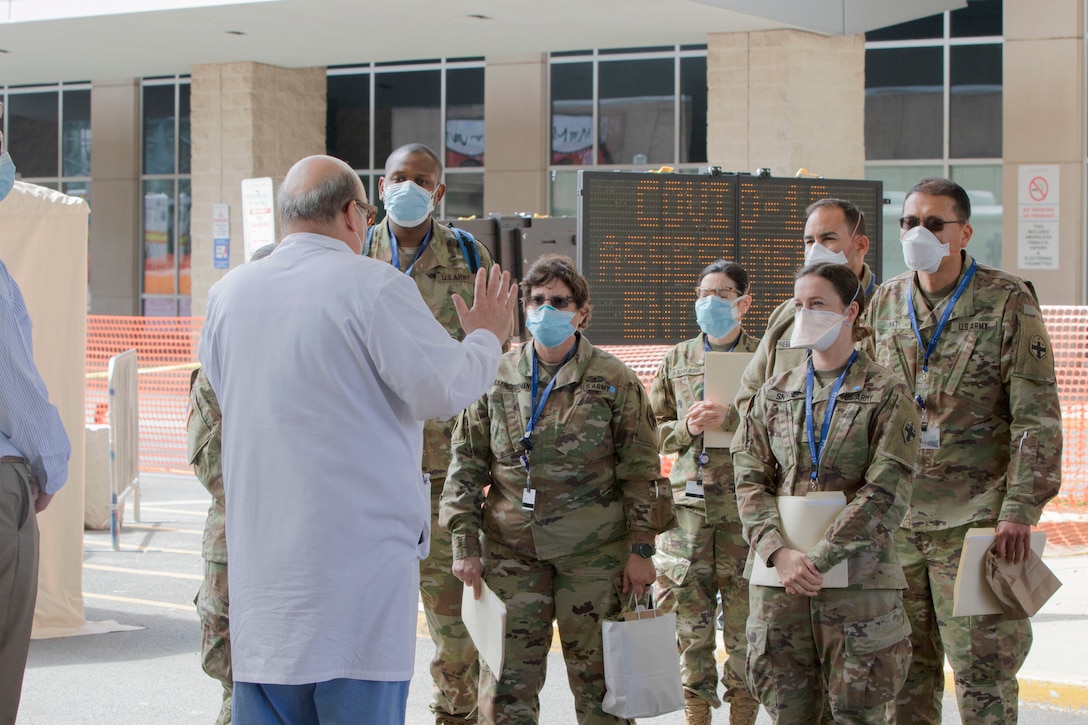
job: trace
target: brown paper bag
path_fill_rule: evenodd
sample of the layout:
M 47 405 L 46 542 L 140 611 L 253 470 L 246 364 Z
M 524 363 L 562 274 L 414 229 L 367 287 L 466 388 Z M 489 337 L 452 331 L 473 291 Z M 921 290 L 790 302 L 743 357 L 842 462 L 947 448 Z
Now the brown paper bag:
M 998 557 L 991 548 L 987 555 L 986 566 L 986 577 L 1005 614 L 1014 619 L 1021 619 L 1034 616 L 1038 611 L 1061 585 L 1060 581 L 1034 551 L 1029 550 L 1027 558 L 1016 565 L 1006 559 Z

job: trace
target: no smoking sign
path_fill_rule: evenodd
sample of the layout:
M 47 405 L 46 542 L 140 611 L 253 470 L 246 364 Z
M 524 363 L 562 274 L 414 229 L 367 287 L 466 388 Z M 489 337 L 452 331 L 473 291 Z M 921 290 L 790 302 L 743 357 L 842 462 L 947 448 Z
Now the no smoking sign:
M 1034 202 L 1042 202 L 1047 198 L 1049 191 L 1049 185 L 1046 179 L 1041 176 L 1035 176 L 1029 181 L 1028 188 L 1028 193 Z

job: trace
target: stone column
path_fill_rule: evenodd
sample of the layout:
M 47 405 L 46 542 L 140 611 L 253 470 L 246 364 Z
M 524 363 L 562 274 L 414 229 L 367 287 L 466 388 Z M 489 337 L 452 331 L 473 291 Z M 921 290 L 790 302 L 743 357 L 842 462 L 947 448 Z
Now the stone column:
M 191 78 L 192 191 L 191 233 L 192 237 L 192 315 L 203 316 L 209 288 L 228 271 L 213 268 L 212 212 L 214 203 L 229 203 L 231 216 L 230 259 L 232 267 L 243 262 L 241 183 L 242 179 L 270 176 L 277 186 L 290 166 L 304 156 L 325 153 L 326 75 L 324 67 L 288 69 L 251 62 L 193 66 Z
M 487 58 L 485 74 L 485 175 L 484 212 L 510 214 L 516 212 L 547 213 L 547 167 L 550 133 L 547 78 L 548 64 L 546 55 L 534 54 L 526 56 Z
M 775 177 L 793 176 L 802 167 L 827 178 L 864 178 L 864 36 L 824 36 L 790 29 L 744 33 L 708 34 L 708 163 L 721 166 L 725 171 L 754 171 L 760 167 L 770 168 Z
M 92 84 L 91 101 L 91 121 L 93 141 L 91 199 L 94 222 L 90 225 L 89 256 L 92 315 L 142 315 L 140 307 L 140 262 L 139 245 L 142 240 L 139 223 L 142 198 L 140 178 L 140 108 L 141 90 L 139 78 L 112 81 L 97 81 Z
M 1004 0 L 1003 131 L 1003 174 L 1002 267 L 1032 280 L 1043 305 L 1073 305 L 1086 303 L 1084 231 L 1085 197 L 1084 181 L 1086 144 L 1085 89 L 1084 0 Z M 1020 165 L 1055 165 L 1059 171 L 1059 221 L 1058 254 L 1059 270 L 1021 269 L 1018 265 L 1018 206 L 1022 195 L 1019 180 Z

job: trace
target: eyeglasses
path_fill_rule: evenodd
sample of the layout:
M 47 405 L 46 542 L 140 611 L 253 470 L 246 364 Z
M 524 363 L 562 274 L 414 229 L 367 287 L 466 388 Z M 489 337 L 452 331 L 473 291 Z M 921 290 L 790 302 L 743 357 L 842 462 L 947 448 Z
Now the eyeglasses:
M 928 230 L 936 234 L 942 232 L 946 224 L 966 224 L 967 220 L 947 220 L 934 216 L 926 217 L 924 221 L 915 216 L 904 216 L 899 219 L 899 225 L 902 231 L 908 231 L 913 228 L 922 225 Z
M 354 201 L 356 208 L 364 218 L 368 226 L 372 226 L 376 218 L 379 209 L 376 206 L 354 199 L 345 205 L 344 209 L 346 212 L 348 206 Z
M 548 304 L 558 310 L 563 309 L 574 302 L 573 296 L 554 295 L 550 296 L 540 295 L 533 295 L 527 298 L 527 306 L 530 308 L 537 308 Z
M 704 288 L 700 286 L 695 288 L 696 293 L 698 298 L 701 298 L 713 295 L 726 300 L 736 300 L 740 295 L 739 289 L 726 287 L 720 288 Z

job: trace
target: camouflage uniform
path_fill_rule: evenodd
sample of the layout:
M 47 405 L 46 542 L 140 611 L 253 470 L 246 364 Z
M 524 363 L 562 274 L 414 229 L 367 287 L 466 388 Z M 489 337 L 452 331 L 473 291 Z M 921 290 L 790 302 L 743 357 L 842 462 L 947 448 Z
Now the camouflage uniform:
M 725 691 L 724 701 L 757 706 L 744 681 L 745 625 L 748 615 L 748 584 L 742 573 L 749 548 L 742 535 L 733 480 L 732 463 L 728 449 L 707 449 L 711 460 L 703 469 L 704 494 L 707 500 L 685 496 L 686 482 L 696 478 L 703 437 L 690 435 L 684 417 L 692 404 L 703 399 L 704 369 L 704 339 L 702 335 L 673 347 L 661 364 L 650 389 L 650 400 L 657 419 L 662 454 L 678 453 L 670 475 L 678 527 L 658 536 L 654 560 L 658 573 L 655 592 L 659 609 L 676 612 L 684 689 L 717 707 L 722 703 L 717 694 L 717 674 L 715 656 L 717 593 L 721 594 L 723 617 L 723 638 L 728 659 L 721 678 Z M 755 352 L 759 341 L 742 330 L 735 347 L 735 352 Z M 723 430 L 734 431 L 740 418 L 731 406 Z
M 1061 417 L 1049 337 L 1037 302 L 1024 281 L 1013 275 L 981 265 L 959 299 L 929 361 L 928 381 L 919 380 L 923 355 L 911 326 L 906 306 L 914 273 L 905 273 L 884 284 L 874 299 L 870 317 L 875 328 L 877 358 L 901 375 L 911 389 L 924 397 L 929 426 L 939 429 L 939 449 L 921 449 L 909 513 L 895 539 L 910 588 L 904 602 L 913 627 L 914 662 L 906 685 L 897 699 L 896 721 L 940 723 L 945 653 L 954 671 L 959 709 L 964 723 L 1016 722 L 1018 692 L 1016 675 L 1031 645 L 1029 620 L 1008 620 L 1000 616 L 952 617 L 952 595 L 964 534 L 971 526 L 994 526 L 1001 520 L 1037 525 L 1043 506 L 1059 491 L 1062 446 Z M 920 331 L 927 346 L 948 298 L 932 309 L 917 288 L 913 295 Z M 964 252 L 962 278 L 973 259 Z
M 467 722 L 474 722 L 479 672 L 477 652 L 461 619 L 461 598 L 463 585 L 452 573 L 451 543 L 448 532 L 437 525 L 439 499 L 450 462 L 450 441 L 455 420 L 428 420 L 424 426 L 422 470 L 431 478 L 431 544 L 428 558 L 420 562 L 420 591 L 429 632 L 436 651 L 430 666 L 433 683 L 431 709 L 438 719 L 448 716 L 465 718 Z M 436 319 L 454 338 L 461 340 L 464 336 L 451 296 L 458 292 L 470 306 L 474 295 L 474 276 L 464 257 L 457 239 L 449 229 L 434 222 L 431 240 L 413 268 L 411 276 Z M 379 260 L 392 262 L 387 216 L 374 229 L 368 255 Z M 494 259 L 484 245 L 476 243 L 481 269 L 490 269 Z M 412 263 L 410 255 L 400 254 L 402 269 Z
M 765 382 L 774 376 L 790 370 L 804 363 L 807 357 L 807 350 L 803 348 L 790 348 L 790 342 L 795 314 L 794 304 L 792 297 L 784 301 L 769 316 L 765 332 L 750 364 L 746 367 L 735 403 L 737 410 L 743 415 L 745 408 Z M 860 281 L 867 300 L 871 300 L 878 286 L 869 265 L 864 264 Z M 871 353 L 870 337 L 862 341 L 862 346 Z
M 223 684 L 223 698 L 217 725 L 225 725 L 231 722 L 232 673 L 230 652 L 228 574 L 225 528 L 225 500 L 221 462 L 221 413 L 218 401 L 202 368 L 197 368 L 191 376 L 190 409 L 187 424 L 189 461 L 198 479 L 213 497 L 206 520 L 202 548 L 204 563 L 204 578 L 195 600 L 201 624 L 202 644 L 202 665 L 205 672 Z
M 633 372 L 616 358 L 593 347 L 585 337 L 579 337 L 576 355 L 557 372 L 556 384 L 535 427 L 531 457 L 532 481 L 536 496 L 534 512 L 521 509 L 526 473 L 518 457 L 530 412 L 531 343 L 505 354 L 492 389 L 462 414 L 453 436 L 453 463 L 442 495 L 441 522 L 452 530 L 454 559 L 482 557 L 486 582 L 507 605 L 505 668 L 498 679 L 484 666 L 480 694 L 480 721 L 491 723 L 536 723 L 553 620 L 558 622 L 570 685 L 575 695 L 576 721 L 582 725 L 625 722 L 601 711 L 604 689 L 601 624 L 622 612 L 622 575 L 633 543 L 653 543 L 655 535 L 672 524 L 671 500 L 660 474 L 656 427 L 645 390 Z M 552 374 L 541 364 L 540 385 L 545 387 Z
M 848 559 L 848 589 L 823 589 L 815 598 L 787 594 L 784 588 L 751 586 L 747 669 L 750 687 L 778 723 L 812 723 L 820 718 L 825 697 L 836 720 L 864 723 L 884 722 L 887 703 L 893 700 L 906 675 L 910 660 L 909 627 L 900 598 L 906 582 L 896 556 L 893 533 L 901 523 L 910 499 L 910 478 L 917 460 L 919 415 L 906 387 L 893 373 L 875 363 L 861 350 L 842 384 L 821 462 L 816 491 L 844 491 L 848 504 L 816 547 L 805 553 L 822 573 Z M 805 495 L 810 489 L 811 461 L 805 429 L 805 365 L 769 380 L 753 400 L 732 444 L 739 511 L 746 539 L 753 544 L 745 574 L 750 575 L 753 555 L 766 560 L 783 545 L 774 496 Z M 814 430 L 819 433 L 833 383 L 817 383 L 813 398 Z

